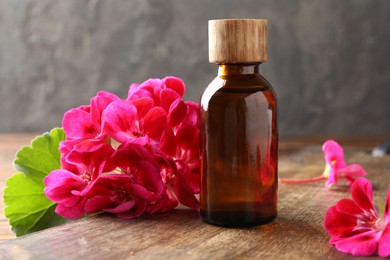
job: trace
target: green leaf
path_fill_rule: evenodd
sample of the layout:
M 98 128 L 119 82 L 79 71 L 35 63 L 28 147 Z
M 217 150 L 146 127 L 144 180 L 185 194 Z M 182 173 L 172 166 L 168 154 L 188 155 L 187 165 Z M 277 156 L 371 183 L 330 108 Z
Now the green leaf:
M 42 182 L 43 178 L 49 173 L 53 170 L 60 168 L 60 161 L 59 142 L 65 139 L 65 135 L 63 130 L 59 128 L 55 128 L 49 133 L 45 133 L 42 135 L 37 137 L 32 141 L 32 145 L 23 147 L 17 152 L 16 157 L 14 161 L 14 165 L 15 169 L 38 181 L 38 182 Z
M 51 131 L 35 138 L 30 146 L 24 147 L 17 152 L 14 164 L 15 168 L 20 171 L 12 176 L 7 180 L 4 192 L 5 215 L 8 219 L 13 231 L 19 236 L 36 231 L 64 223 L 67 220 L 58 215 L 54 211 L 57 204 L 47 199 L 44 193 L 44 187 L 43 179 L 53 170 L 61 168 L 60 163 L 59 142 L 65 139 L 65 135 L 62 129 L 56 128 Z

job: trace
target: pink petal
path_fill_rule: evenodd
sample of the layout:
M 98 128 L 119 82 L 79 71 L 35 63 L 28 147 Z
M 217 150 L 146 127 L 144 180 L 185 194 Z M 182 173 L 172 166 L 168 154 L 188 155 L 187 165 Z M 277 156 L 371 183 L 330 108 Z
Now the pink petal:
M 63 205 L 59 204 L 57 206 L 55 210 L 56 214 L 63 216 L 64 218 L 71 219 L 81 218 L 84 214 L 84 207 L 86 200 L 85 198 L 81 199 L 80 199 L 79 203 L 72 207 L 67 207 Z
M 139 89 L 139 84 L 135 83 L 132 83 L 129 87 L 128 95 L 128 99 L 126 100 L 132 100 L 134 98 L 140 98 L 138 97 L 133 97 L 138 89 Z
M 377 212 L 373 205 L 372 200 L 372 188 L 371 184 L 367 179 L 363 178 L 358 178 L 360 179 L 356 179 L 351 188 L 351 191 L 352 197 L 354 201 L 360 208 L 369 212 L 373 210 L 373 211 Z
M 123 168 L 124 172 L 127 172 L 126 168 L 133 167 L 137 167 L 140 161 L 144 160 L 152 164 L 157 168 L 159 167 L 153 156 L 151 152 L 141 145 L 137 143 L 132 142 L 128 142 L 119 146 L 113 157 L 114 162 L 118 167 Z
M 338 177 L 348 177 L 346 176 L 353 177 L 363 177 L 367 174 L 363 167 L 361 165 L 357 164 L 352 164 L 338 170 L 337 173 Z
M 160 93 L 160 106 L 167 112 L 168 112 L 173 102 L 181 98 L 179 94 L 173 90 L 171 89 L 162 89 Z
M 346 215 L 348 215 L 356 218 L 357 215 L 362 214 L 362 210 L 358 207 L 354 201 L 350 199 L 341 199 L 336 205 L 336 207 L 337 211 Z
M 155 203 L 148 206 L 146 210 L 147 213 L 152 214 L 156 213 L 157 212 L 165 212 L 175 208 L 178 206 L 178 202 L 174 197 L 170 195 L 168 191 L 165 191 L 161 198 Z
M 162 80 L 165 84 L 166 87 L 172 89 L 177 93 L 178 93 L 181 98 L 184 94 L 185 90 L 185 85 L 183 81 L 179 78 L 171 76 L 167 76 L 169 77 L 166 77 Z
M 357 220 L 356 217 L 355 217 L 341 213 L 338 211 L 336 206 L 333 206 L 328 209 L 325 216 L 324 225 L 331 238 L 338 238 L 344 236 L 348 236 L 355 229 Z
M 88 139 L 78 143 L 74 146 L 72 150 L 74 151 L 75 150 L 80 153 L 96 152 L 97 151 L 103 147 L 106 143 L 104 139 Z
M 141 200 L 137 201 L 133 208 L 129 211 L 122 213 L 117 214 L 117 217 L 125 219 L 130 219 L 135 218 L 141 215 L 145 212 L 147 204 L 145 201 Z
M 155 105 L 160 105 L 160 98 L 159 100 L 160 95 L 159 93 L 162 87 L 163 83 L 161 79 L 148 79 L 148 80 L 142 83 L 138 86 L 138 90 L 134 93 L 142 92 L 142 95 L 138 95 L 138 97 L 137 98 L 149 96 L 147 97 L 151 97 L 154 101 Z
M 129 139 L 134 138 L 134 134 L 133 133 L 139 130 L 135 125 L 135 121 L 137 118 L 137 109 L 132 103 L 125 101 L 120 100 L 112 103 L 106 108 L 103 114 L 103 128 L 104 132 L 113 137 L 116 141 L 121 142 L 125 142 Z
M 66 158 L 67 163 L 75 165 L 80 171 L 82 173 L 88 172 L 91 176 L 95 174 L 101 174 L 99 173 L 104 172 L 111 171 L 117 167 L 111 163 L 111 156 L 115 151 L 110 144 L 106 143 L 105 139 L 87 139 L 74 146 L 73 150 L 69 152 Z
M 197 145 L 199 139 L 198 138 L 198 129 L 196 126 L 192 125 L 186 125 L 184 126 L 179 128 L 178 132 L 177 133 L 177 141 L 178 145 L 182 147 L 182 148 L 189 149 Z
M 68 184 L 72 183 L 74 187 L 78 187 L 82 190 L 85 186 L 85 182 L 78 176 L 66 170 L 60 169 L 59 170 L 55 170 L 48 174 L 44 179 L 44 183 L 48 188 L 57 187 L 64 187 L 64 183 Z
M 382 235 L 379 241 L 378 248 L 378 255 L 381 257 L 386 257 L 390 256 L 390 224 L 388 223 L 385 227 L 383 231 Z
M 385 223 L 389 224 L 390 222 L 390 189 L 389 187 L 386 201 L 386 203 L 384 216 L 385 218 Z
M 70 110 L 65 113 L 63 118 L 62 125 L 66 134 L 67 138 L 72 139 L 77 139 L 94 138 L 98 134 L 98 130 L 95 129 L 90 113 L 83 110 L 79 108 L 75 108 Z
M 158 169 L 151 164 L 145 161 L 140 161 L 138 164 L 138 171 L 135 172 L 133 176 L 133 181 L 135 184 L 139 184 L 146 188 L 149 191 L 153 193 L 153 196 L 148 197 L 150 198 L 146 198 L 144 199 L 151 200 L 156 200 L 156 198 L 160 197 L 165 187 L 161 179 Z
M 91 99 L 91 117 L 97 129 L 100 129 L 101 125 L 102 118 L 102 114 L 105 108 L 111 103 L 116 100 L 119 100 L 119 97 L 114 94 L 109 92 L 99 91 L 96 96 Z
M 136 202 L 132 200 L 131 200 L 123 203 L 114 208 L 112 208 L 104 209 L 105 212 L 114 213 L 123 213 L 129 211 L 135 206 Z
M 176 156 L 177 146 L 175 137 L 172 129 L 171 128 L 167 128 L 163 133 L 160 143 L 161 147 L 161 151 L 172 157 Z
M 100 212 L 104 209 L 109 207 L 112 205 L 112 201 L 109 197 L 101 196 L 94 196 L 87 201 L 85 205 L 85 212 L 89 214 Z
M 144 117 L 149 110 L 154 106 L 154 102 L 152 98 L 148 97 L 143 97 L 141 98 L 135 99 L 131 101 L 137 109 L 137 114 L 139 119 L 140 118 Z
M 161 139 L 161 136 L 166 127 L 167 123 L 167 116 L 165 111 L 160 107 L 154 107 L 147 113 L 144 119 L 144 122 L 143 127 L 145 132 L 150 138 L 155 140 L 158 141 Z
M 127 190 L 129 193 L 135 196 L 150 203 L 152 203 L 159 199 L 159 197 L 154 194 L 155 193 L 149 190 L 145 187 L 141 185 L 135 184 L 129 184 Z
M 369 231 L 367 232 L 361 233 L 357 235 L 345 238 L 340 239 L 334 243 L 336 247 L 339 251 L 357 256 L 369 256 L 375 253 L 377 249 L 378 243 L 376 236 L 377 236 L 377 232 L 373 231 Z
M 169 183 L 169 185 L 172 190 L 181 204 L 182 204 L 193 209 L 199 209 L 199 201 L 197 200 L 193 191 L 186 181 L 186 178 L 182 175 L 184 175 L 184 172 L 180 172 L 178 169 L 175 179 Z
M 171 127 L 175 127 L 176 126 L 184 119 L 187 114 L 188 110 L 188 108 L 185 104 L 181 99 L 177 99 L 177 100 L 173 102 L 169 110 L 168 117 L 168 122 Z
M 323 144 L 322 149 L 324 153 L 326 163 L 329 164 L 336 162 L 338 168 L 342 168 L 345 167 L 344 156 L 343 148 L 336 142 L 333 140 L 328 140 Z
M 79 202 L 80 196 L 75 196 L 73 191 L 82 191 L 86 186 L 85 182 L 78 176 L 66 170 L 55 170 L 46 176 L 44 180 L 45 187 L 44 191 L 46 196 L 51 200 L 57 203 L 62 204 L 67 207 L 72 207 Z
M 137 99 L 147 97 L 153 98 L 154 102 L 155 102 L 154 96 L 150 92 L 150 91 L 143 89 L 137 89 L 137 90 L 130 94 L 129 95 L 127 99 L 127 101 L 131 101 Z
M 183 102 L 185 103 L 188 109 L 188 112 L 186 117 L 183 122 L 185 124 L 191 124 L 197 126 L 198 126 L 199 114 L 199 104 L 193 102 L 187 101 Z

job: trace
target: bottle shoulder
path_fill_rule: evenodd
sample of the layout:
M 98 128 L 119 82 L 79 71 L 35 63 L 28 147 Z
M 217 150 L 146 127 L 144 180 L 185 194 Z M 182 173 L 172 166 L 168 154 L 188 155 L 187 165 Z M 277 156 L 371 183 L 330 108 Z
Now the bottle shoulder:
M 276 96 L 274 91 L 272 87 L 268 81 L 264 77 L 259 74 L 253 74 L 249 75 L 220 75 L 213 79 L 212 81 L 205 90 L 201 98 L 201 104 L 208 104 L 213 99 L 217 99 L 227 97 L 240 99 L 255 95 L 263 97 L 273 103 L 276 103 Z

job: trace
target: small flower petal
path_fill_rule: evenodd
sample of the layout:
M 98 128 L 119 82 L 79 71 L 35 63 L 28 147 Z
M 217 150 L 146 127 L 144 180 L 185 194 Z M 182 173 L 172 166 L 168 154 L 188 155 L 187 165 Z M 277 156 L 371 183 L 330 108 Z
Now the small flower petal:
M 84 109 L 80 108 L 76 108 L 70 110 L 65 113 L 63 118 L 62 125 L 66 134 L 67 138 L 72 139 L 77 139 L 94 138 L 101 131 L 98 129 L 96 129 L 90 113 Z
M 349 199 L 341 199 L 336 205 L 337 211 L 346 215 L 351 216 L 356 218 L 357 215 L 362 213 L 362 211 L 356 204 L 353 200 Z
M 160 105 L 164 110 L 168 112 L 173 102 L 179 99 L 180 101 L 180 96 L 178 93 L 171 89 L 162 89 L 160 93 Z
M 385 218 L 385 223 L 388 224 L 390 223 L 390 189 L 389 187 L 386 201 L 386 203 L 384 216 Z
M 328 209 L 325 216 L 324 225 L 327 231 L 331 237 L 332 239 L 341 237 L 349 234 L 355 229 L 356 225 L 356 215 L 355 217 L 345 214 L 342 213 L 337 210 L 337 206 L 333 206 Z
M 153 107 L 145 116 L 144 121 L 144 125 L 143 125 L 145 133 L 152 139 L 159 141 L 163 132 L 166 127 L 167 123 L 167 117 L 166 113 L 162 108 L 158 107 Z
M 62 204 L 59 204 L 56 206 L 55 213 L 67 219 L 75 219 L 83 217 L 84 213 L 84 207 L 86 200 L 85 198 L 82 198 L 80 202 L 76 205 L 71 207 L 67 207 Z
M 379 241 L 378 248 L 378 255 L 381 257 L 386 257 L 390 256 L 390 223 L 388 223 L 385 227 L 383 231 L 382 230 L 382 235 Z
M 112 103 L 106 108 L 103 114 L 103 129 L 106 134 L 113 137 L 116 141 L 121 142 L 125 142 L 129 139 L 134 138 L 134 132 L 137 132 L 138 130 L 135 124 L 137 117 L 137 110 L 135 106 L 130 102 L 120 100 Z
M 357 235 L 341 239 L 334 243 L 337 249 L 342 252 L 351 254 L 355 256 L 369 256 L 375 253 L 377 249 L 378 245 L 377 239 L 376 238 L 377 232 L 373 231 L 369 231 Z
M 153 108 L 154 104 L 154 102 L 152 98 L 148 97 L 144 97 L 136 99 L 135 99 L 131 101 L 137 109 L 137 114 L 138 118 L 141 118 L 145 116 L 147 112 Z
M 118 96 L 112 93 L 103 91 L 99 91 L 96 96 L 91 99 L 91 118 L 95 126 L 95 128 L 99 129 L 101 128 L 102 114 L 106 107 L 111 103 L 116 100 L 120 100 Z
M 173 102 L 169 110 L 168 119 L 169 125 L 172 127 L 178 126 L 180 122 L 184 119 L 188 112 L 188 107 L 181 99 L 177 99 L 177 100 Z
M 338 168 L 342 168 L 345 167 L 344 156 L 343 148 L 336 142 L 333 140 L 328 140 L 323 144 L 322 149 L 324 153 L 326 163 L 329 164 L 338 164 Z
M 352 197 L 354 201 L 361 209 L 366 211 L 369 212 L 373 210 L 376 212 L 372 202 L 372 188 L 371 184 L 367 179 L 363 178 L 358 178 L 360 179 L 355 180 L 351 188 L 351 191 Z
M 181 97 L 184 95 L 185 89 L 185 85 L 183 81 L 179 78 L 171 76 L 167 76 L 169 77 L 166 77 L 162 80 L 166 87 L 172 89 Z

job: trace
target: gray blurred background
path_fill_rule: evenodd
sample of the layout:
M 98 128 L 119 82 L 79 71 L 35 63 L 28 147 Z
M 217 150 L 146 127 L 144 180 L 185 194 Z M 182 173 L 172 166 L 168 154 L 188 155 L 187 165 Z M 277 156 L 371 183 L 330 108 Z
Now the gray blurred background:
M 278 95 L 280 112 L 280 132 L 282 136 L 323 135 L 390 135 L 390 0 L 384 0 L 234 0 L 131 0 L 127 1 L 113 0 L 29 0 L 0 0 L 0 132 L 36 132 L 45 131 L 61 124 L 62 114 L 70 108 L 89 103 L 89 99 L 99 90 L 111 91 L 125 98 L 130 82 L 141 82 L 151 77 L 179 76 L 187 83 L 186 98 L 197 102 L 200 95 L 216 73 L 217 67 L 208 63 L 207 40 L 207 20 L 221 18 L 265 18 L 269 20 L 269 61 L 261 66 L 262 73 L 273 85 Z

